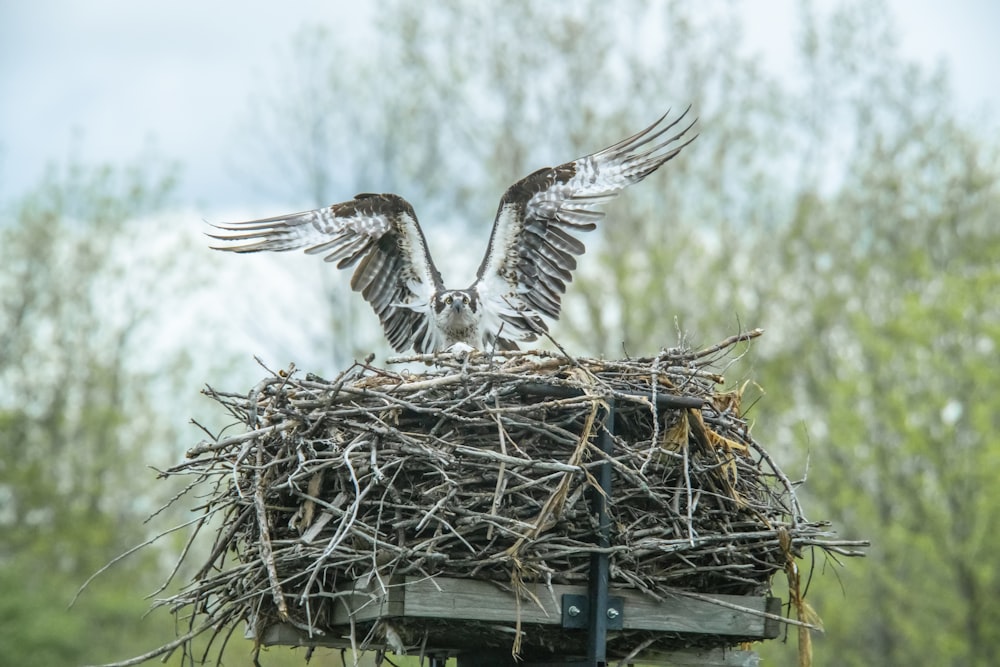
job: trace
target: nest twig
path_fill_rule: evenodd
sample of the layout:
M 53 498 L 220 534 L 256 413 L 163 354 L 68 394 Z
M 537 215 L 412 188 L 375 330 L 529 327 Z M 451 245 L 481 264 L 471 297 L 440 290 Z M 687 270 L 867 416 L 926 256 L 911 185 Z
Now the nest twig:
M 616 477 L 608 508 L 612 518 L 610 582 L 661 598 L 676 590 L 715 594 L 762 594 L 773 577 L 810 546 L 850 556 L 861 543 L 836 540 L 824 523 L 806 521 L 793 485 L 754 438 L 740 411 L 740 391 L 719 392 L 722 379 L 713 365 L 758 331 L 738 335 L 704 350 L 670 349 L 653 358 L 606 361 L 535 352 L 404 357 L 390 361 L 420 367 L 419 375 L 357 363 L 334 380 L 275 372 L 246 395 L 207 390 L 247 431 L 203 442 L 188 452 L 189 459 L 164 474 L 194 476 L 204 515 L 194 535 L 217 518 L 218 531 L 206 561 L 183 591 L 161 602 L 177 614 L 186 610 L 191 625 L 225 635 L 241 620 L 259 628 L 281 621 L 313 634 L 328 631 L 337 601 L 336 585 L 363 577 L 442 576 L 494 581 L 517 590 L 520 582 L 584 583 L 588 575 L 589 554 L 599 549 L 586 491 L 596 485 L 591 471 L 608 460 Z M 602 406 L 613 400 L 617 409 L 613 456 L 609 459 L 596 446 Z

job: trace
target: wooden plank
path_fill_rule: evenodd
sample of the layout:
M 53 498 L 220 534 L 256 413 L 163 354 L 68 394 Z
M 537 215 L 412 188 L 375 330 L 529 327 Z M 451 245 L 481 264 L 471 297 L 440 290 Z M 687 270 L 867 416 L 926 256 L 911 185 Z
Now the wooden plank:
M 404 606 L 406 616 L 491 622 L 514 623 L 517 618 L 517 602 L 513 595 L 488 582 L 481 581 L 436 577 L 431 579 L 407 579 Z M 561 622 L 560 594 L 564 592 L 585 593 L 585 587 L 553 586 L 555 598 L 543 587 L 534 587 L 533 591 L 538 598 L 541 606 L 528 599 L 521 600 L 520 618 L 523 623 L 557 624 Z
M 349 623 L 370 622 L 385 618 L 454 620 L 454 635 L 437 649 L 447 651 L 468 648 L 469 644 L 456 641 L 461 635 L 463 621 L 514 625 L 518 612 L 516 600 L 512 594 L 489 582 L 446 578 L 398 578 L 388 582 L 366 577 L 339 587 L 336 592 L 342 595 L 334 605 L 332 634 L 316 634 L 312 636 L 289 624 L 276 624 L 261 630 L 260 641 L 265 645 L 349 647 Z M 713 635 L 757 639 L 775 638 L 781 630 L 780 621 L 695 599 L 679 596 L 659 603 L 633 590 L 611 587 L 611 595 L 624 599 L 624 628 L 628 630 Z M 521 623 L 557 626 L 561 624 L 561 598 L 563 594 L 585 595 L 586 586 L 553 585 L 550 589 L 540 583 L 529 587 L 536 600 L 522 598 L 520 611 Z M 669 658 L 664 654 L 662 664 L 680 667 L 714 665 L 722 667 L 754 667 L 756 653 L 720 649 L 669 652 Z M 754 611 L 780 615 L 781 599 L 747 596 L 719 596 L 710 597 Z M 642 662 L 661 665 L 661 659 L 653 660 L 644 654 Z
M 691 598 L 679 597 L 659 602 L 634 590 L 611 587 L 611 595 L 624 598 L 624 629 L 662 632 L 678 632 L 760 638 L 776 636 L 774 628 L 758 613 L 768 611 L 768 597 L 720 595 L 711 597 L 725 603 L 749 609 L 750 613 Z M 408 578 L 405 583 L 404 616 L 413 617 L 512 623 L 517 620 L 517 605 L 513 595 L 487 582 L 446 578 L 420 579 Z M 584 586 L 553 585 L 551 591 L 541 584 L 530 588 L 539 603 L 526 598 L 521 601 L 520 618 L 523 623 L 558 625 L 561 621 L 561 594 L 587 594 Z
M 646 665 L 656 665 L 664 667 L 760 667 L 760 657 L 756 652 L 730 649 L 679 649 L 677 650 L 643 654 L 641 662 Z
M 786 625 L 776 618 L 766 618 L 765 621 L 763 639 L 770 639 L 776 638 L 781 635 L 782 630 Z M 766 611 L 774 617 L 781 617 L 782 613 L 783 603 L 781 599 L 776 597 L 767 597 Z
M 677 632 L 761 638 L 766 636 L 766 619 L 759 614 L 766 611 L 768 598 L 751 596 L 714 595 L 710 597 L 721 602 L 751 610 L 744 612 L 707 601 L 679 596 L 659 602 L 634 591 L 627 591 L 625 597 L 625 625 L 627 629 Z
M 718 648 L 695 649 L 694 648 L 668 650 L 644 653 L 627 664 L 632 665 L 639 664 L 650 667 L 760 667 L 760 658 L 755 652 L 742 650 Z M 490 648 L 456 652 L 457 667 L 593 667 L 584 659 L 559 657 L 555 656 L 547 660 L 543 658 L 514 659 L 508 651 L 497 651 Z M 607 664 L 618 663 L 618 658 L 612 658 Z
M 404 616 L 405 612 L 404 602 L 406 594 L 404 588 L 406 581 L 400 578 L 389 580 L 383 580 L 373 577 L 363 577 L 350 583 L 337 587 L 337 593 L 343 596 L 340 601 L 335 603 L 333 617 L 333 625 L 350 624 L 352 615 L 355 622 L 374 620 L 383 617 Z
M 717 649 L 680 649 L 665 651 L 645 652 L 635 659 L 645 665 L 665 667 L 760 667 L 760 658 L 756 652 L 732 649 L 715 648 Z M 310 638 L 305 632 L 289 624 L 276 624 L 265 629 L 260 638 L 262 644 L 266 646 L 290 646 L 336 648 L 351 648 L 352 644 L 348 636 L 316 635 Z M 458 655 L 460 667 L 464 664 L 480 665 L 483 661 L 469 651 L 458 651 L 441 649 L 435 654 Z M 520 664 L 530 667 L 538 663 L 530 662 L 515 662 L 508 652 L 503 652 L 501 661 L 497 664 Z M 376 642 L 367 645 L 366 650 L 374 650 L 387 648 L 384 643 Z
M 349 637 L 339 636 L 328 634 L 315 634 L 311 637 L 304 631 L 288 623 L 276 623 L 265 628 L 261 631 L 259 639 L 260 643 L 265 646 L 295 646 L 310 647 L 308 646 L 335 648 L 351 648 L 351 642 Z M 247 632 L 247 638 L 254 639 L 253 632 Z

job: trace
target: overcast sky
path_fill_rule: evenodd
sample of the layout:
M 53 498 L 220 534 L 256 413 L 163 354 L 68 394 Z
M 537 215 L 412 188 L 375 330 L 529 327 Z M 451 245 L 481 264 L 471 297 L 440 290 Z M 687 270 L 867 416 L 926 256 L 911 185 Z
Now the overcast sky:
M 240 122 L 254 86 L 300 27 L 317 21 L 330 25 L 343 40 L 357 39 L 366 20 L 363 3 L 310 0 L 282 3 L 259 0 L 236 2 L 175 1 L 158 3 L 129 0 L 46 0 L 0 3 L 0 200 L 11 198 L 36 183 L 46 163 L 61 161 L 74 150 L 85 161 L 127 162 L 140 154 L 144 146 L 153 146 L 158 154 L 183 164 L 181 200 L 212 213 L 255 206 L 253 191 L 233 177 L 232 164 L 239 159 L 234 124 Z M 951 1 L 893 0 L 905 55 L 929 64 L 942 60 L 948 64 L 960 106 L 972 112 L 986 105 L 1000 110 L 1000 40 L 995 35 L 1000 22 L 1000 3 L 984 0 Z M 746 3 L 748 43 L 780 70 L 795 21 L 793 0 Z

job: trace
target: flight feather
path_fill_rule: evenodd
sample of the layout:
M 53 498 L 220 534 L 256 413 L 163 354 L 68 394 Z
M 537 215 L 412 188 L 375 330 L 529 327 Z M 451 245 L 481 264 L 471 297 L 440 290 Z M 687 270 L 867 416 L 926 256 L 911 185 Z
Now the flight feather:
M 506 327 L 499 335 L 514 340 L 531 340 L 545 328 L 545 322 L 536 315 L 555 321 L 561 312 L 561 298 L 577 266 L 576 257 L 584 253 L 585 247 L 576 235 L 594 230 L 604 215 L 597 207 L 614 198 L 626 187 L 640 181 L 678 154 L 693 138 L 682 140 L 694 123 L 678 128 L 687 111 L 668 123 L 669 112 L 648 128 L 601 151 L 555 167 L 538 170 L 508 188 L 499 205 L 488 248 L 477 273 L 476 288 L 484 300 L 493 303 L 493 310 L 502 314 Z
M 676 156 L 694 137 L 684 139 L 694 123 L 680 125 L 688 110 L 670 122 L 667 113 L 646 129 L 603 150 L 556 167 L 537 170 L 508 188 L 500 201 L 485 255 L 470 288 L 458 290 L 446 289 L 433 262 L 412 206 L 395 194 L 358 194 L 353 200 L 302 213 L 243 222 L 215 224 L 218 233 L 208 235 L 227 243 L 215 249 L 240 252 L 304 250 L 309 254 L 318 254 L 341 269 L 354 268 L 350 287 L 362 294 L 378 315 L 390 345 L 399 352 L 412 347 L 419 352 L 436 352 L 459 344 L 478 349 L 516 349 L 518 342 L 534 340 L 561 314 L 562 298 L 585 249 L 578 235 L 593 230 L 605 216 L 599 207 Z
M 239 253 L 304 249 L 307 254 L 319 254 L 342 270 L 356 265 L 351 281 L 352 288 L 362 294 L 376 312 L 392 348 L 401 350 L 408 348 L 426 325 L 426 312 L 434 294 L 444 289 L 440 275 L 432 261 L 412 206 L 396 194 L 358 194 L 353 200 L 306 212 L 245 222 L 214 224 L 223 233 L 208 235 L 231 244 L 214 248 Z

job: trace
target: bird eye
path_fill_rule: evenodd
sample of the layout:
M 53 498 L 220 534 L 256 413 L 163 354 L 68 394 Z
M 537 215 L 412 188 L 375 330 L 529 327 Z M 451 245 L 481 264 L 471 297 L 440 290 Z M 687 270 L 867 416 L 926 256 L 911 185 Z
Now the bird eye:
M 445 299 L 445 303 L 450 305 L 452 303 L 453 299 L 454 298 L 450 295 L 447 295 Z

